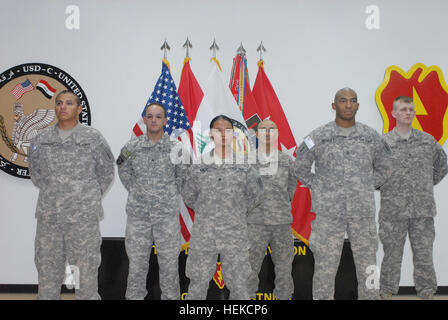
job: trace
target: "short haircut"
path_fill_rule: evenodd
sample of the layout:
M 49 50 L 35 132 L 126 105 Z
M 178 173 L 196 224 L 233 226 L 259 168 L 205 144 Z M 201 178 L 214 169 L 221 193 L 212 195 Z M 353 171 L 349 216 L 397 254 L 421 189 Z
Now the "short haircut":
M 411 97 L 407 96 L 399 96 L 394 100 L 393 105 L 393 110 L 397 110 L 400 102 L 403 103 L 410 104 L 408 103 L 413 103 L 413 99 Z
M 56 95 L 55 100 L 56 101 L 60 95 L 65 94 L 73 94 L 71 95 L 75 96 L 76 102 L 78 107 L 79 106 L 80 106 L 82 102 L 81 101 L 81 100 L 78 95 L 76 95 L 73 91 L 66 89 L 61 91 Z
M 233 122 L 234 120 L 224 115 L 219 115 L 217 116 L 211 120 L 210 125 L 210 129 L 212 129 L 215 122 L 219 120 L 223 120 L 228 121 L 231 125 L 233 130 L 233 127 L 234 129 Z
M 143 113 L 143 117 L 147 116 L 146 115 L 147 109 L 151 106 L 156 105 L 162 108 L 164 113 L 164 117 L 166 118 L 166 111 L 165 107 L 160 103 L 155 102 L 148 104 L 145 108 Z
M 277 124 L 272 120 L 270 119 L 267 119 L 263 120 L 256 125 L 254 129 L 256 130 L 254 131 L 258 131 L 259 126 L 264 123 L 270 122 L 274 124 L 276 128 L 278 128 Z
M 357 92 L 352 89 L 348 87 L 344 87 L 344 88 L 338 90 L 335 95 L 334 97 L 334 101 L 335 103 L 340 93 L 345 91 L 352 92 L 357 96 Z

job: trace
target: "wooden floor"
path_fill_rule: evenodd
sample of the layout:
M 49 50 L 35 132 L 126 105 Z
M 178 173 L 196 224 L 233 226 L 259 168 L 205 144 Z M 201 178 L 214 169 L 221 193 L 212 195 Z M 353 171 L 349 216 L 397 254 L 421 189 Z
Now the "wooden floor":
M 35 300 L 36 298 L 36 294 L 11 294 L 3 293 L 5 294 L 0 294 L 0 300 Z M 393 296 L 392 300 L 420 300 L 417 296 L 413 295 L 396 295 L 398 296 Z M 74 294 L 62 294 L 61 299 L 64 300 L 75 300 L 75 298 Z M 435 297 L 434 295 L 434 300 L 448 300 L 448 296 L 446 295 L 436 295 Z
M 0 294 L 0 300 L 35 300 L 37 294 L 29 293 L 31 294 L 13 294 L 4 293 Z M 62 300 L 75 300 L 75 298 L 74 294 L 62 294 L 61 297 Z

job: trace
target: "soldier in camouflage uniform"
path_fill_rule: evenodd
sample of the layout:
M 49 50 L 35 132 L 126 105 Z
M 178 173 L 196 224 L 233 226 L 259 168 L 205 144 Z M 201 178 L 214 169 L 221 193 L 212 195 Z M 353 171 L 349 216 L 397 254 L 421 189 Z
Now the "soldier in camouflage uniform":
M 203 163 L 192 165 L 185 183 L 182 189 L 182 195 L 186 204 L 196 212 L 189 245 L 189 254 L 186 265 L 186 274 L 190 279 L 189 289 L 186 299 L 193 300 L 205 300 L 210 281 L 215 273 L 218 253 L 221 261 L 223 279 L 230 292 L 230 299 L 237 300 L 248 300 L 247 281 L 251 271 L 249 259 L 249 249 L 250 245 L 247 226 L 247 210 L 256 203 L 262 191 L 262 182 L 256 170 L 249 165 L 236 160 L 230 145 L 233 135 L 233 127 L 231 119 L 224 116 L 218 116 L 211 122 L 212 134 L 215 144 L 215 149 L 208 156 L 211 162 L 204 159 Z
M 391 170 L 390 151 L 378 133 L 368 126 L 355 121 L 355 115 L 358 109 L 357 95 L 352 89 L 344 88 L 337 92 L 332 106 L 336 113 L 336 120 L 311 132 L 299 147 L 295 164 L 296 173 L 300 181 L 311 189 L 312 209 L 317 215 L 312 224 L 312 230 L 309 242 L 315 261 L 313 284 L 313 299 L 334 299 L 334 281 L 341 254 L 345 232 L 347 232 L 353 253 L 358 283 L 358 299 L 375 299 L 379 297 L 377 288 L 372 284 L 366 282 L 370 267 L 376 265 L 376 253 L 378 244 L 375 217 L 374 188 L 382 185 L 390 175 Z M 313 163 L 315 167 L 314 174 L 311 170 Z
M 291 210 L 291 203 L 296 189 L 297 181 L 293 172 L 293 161 L 291 157 L 277 150 L 277 125 L 271 120 L 266 120 L 259 123 L 257 130 L 258 144 L 258 161 L 254 166 L 259 172 L 263 182 L 264 190 L 261 202 L 249 212 L 248 218 L 249 236 L 251 243 L 250 256 L 252 272 L 249 282 L 249 294 L 255 297 L 258 287 L 258 276 L 268 244 L 270 244 L 271 256 L 275 269 L 275 283 L 274 296 L 282 300 L 287 300 L 292 296 L 294 289 L 292 274 L 292 264 L 294 257 L 294 240 L 291 230 L 292 217 Z
M 412 124 L 415 114 L 415 109 L 411 98 L 402 96 L 394 100 L 392 115 L 396 120 L 396 127 L 384 136 L 392 151 L 393 171 L 391 178 L 381 188 L 381 206 L 379 214 L 379 235 L 383 245 L 384 255 L 381 268 L 380 281 L 380 294 L 386 299 L 398 292 L 403 251 L 405 241 L 408 233 L 413 254 L 414 272 L 414 281 L 418 297 L 431 299 L 437 289 L 437 283 L 433 260 L 433 244 L 435 236 L 434 222 L 433 218 L 436 214 L 436 209 L 433 186 L 440 182 L 447 173 L 447 156 L 443 149 L 432 136 L 426 133 L 412 128 Z
M 126 250 L 129 260 L 129 271 L 126 294 L 126 299 L 133 300 L 143 300 L 147 294 L 146 282 L 149 266 L 150 253 L 154 242 L 156 247 L 160 278 L 161 299 L 173 300 L 180 298 L 180 291 L 178 267 L 178 258 L 181 246 L 181 238 L 179 217 L 180 207 L 180 196 L 179 189 L 186 171 L 183 163 L 176 163 L 170 156 L 177 151 L 182 151 L 179 147 L 180 142 L 176 140 L 171 140 L 169 136 L 163 133 L 163 127 L 168 123 L 164 107 L 158 104 L 152 104 L 146 108 L 144 120 L 147 130 L 146 134 L 132 139 L 123 147 L 117 161 L 119 177 L 124 186 L 129 192 L 126 208 L 127 216 L 125 243 Z
M 57 95 L 55 109 L 59 124 L 42 130 L 32 141 L 29 162 L 30 173 L 32 181 L 40 190 L 36 212 L 37 228 L 35 243 L 35 262 L 38 273 L 38 299 L 60 299 L 60 293 L 65 274 L 66 262 L 75 267 L 75 288 L 76 299 L 99 299 L 98 290 L 98 270 L 101 259 L 100 250 L 101 240 L 99 221 L 103 219 L 102 197 L 114 178 L 114 158 L 106 141 L 97 130 L 79 123 L 78 117 L 82 110 L 81 102 L 77 96 L 66 89 Z

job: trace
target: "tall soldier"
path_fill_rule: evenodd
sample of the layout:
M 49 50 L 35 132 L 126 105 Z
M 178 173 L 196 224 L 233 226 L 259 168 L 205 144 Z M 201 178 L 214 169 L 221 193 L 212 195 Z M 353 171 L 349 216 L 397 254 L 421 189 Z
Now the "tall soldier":
M 392 116 L 396 119 L 396 127 L 384 136 L 392 151 L 393 171 L 391 178 L 381 188 L 381 206 L 379 214 L 379 236 L 383 245 L 384 255 L 382 263 L 380 279 L 380 293 L 383 298 L 387 299 L 398 292 L 403 251 L 405 241 L 408 233 L 413 254 L 414 272 L 414 278 L 417 295 L 424 299 L 431 299 L 437 290 L 437 283 L 433 260 L 433 243 L 435 238 L 434 219 L 436 209 L 433 186 L 440 182 L 447 174 L 447 156 L 443 149 L 431 135 L 412 128 L 412 124 L 415 114 L 414 104 L 410 97 L 402 96 L 396 98 L 393 104 Z
M 292 217 L 291 210 L 291 203 L 296 189 L 297 181 L 293 172 L 293 161 L 290 156 L 278 151 L 277 146 L 278 133 L 277 126 L 272 120 L 264 120 L 258 124 L 256 132 L 258 139 L 258 158 L 255 167 L 259 172 L 263 182 L 264 189 L 261 201 L 256 207 L 249 211 L 248 217 L 249 237 L 251 242 L 250 257 L 252 269 L 252 273 L 249 279 L 249 294 L 255 297 L 258 286 L 258 275 L 265 256 L 266 248 L 270 243 L 271 255 L 275 270 L 275 284 L 274 295 L 281 300 L 286 300 L 292 297 L 294 286 L 292 275 L 292 264 L 294 257 L 294 240 L 291 230 Z
M 216 270 L 216 262 L 219 253 L 222 267 L 223 278 L 230 292 L 230 300 L 248 300 L 249 296 L 247 283 L 251 270 L 248 250 L 250 246 L 247 224 L 247 211 L 258 202 L 262 192 L 262 181 L 257 171 L 252 167 L 243 161 L 239 162 L 231 147 L 233 140 L 233 124 L 231 118 L 221 115 L 214 118 L 210 123 L 211 135 L 216 147 L 209 153 L 203 156 L 203 163 L 191 166 L 188 176 L 182 189 L 182 196 L 187 205 L 195 211 L 195 219 L 191 233 L 189 254 L 186 265 L 186 274 L 190 279 L 189 289 L 186 299 L 193 300 L 205 300 L 210 281 Z
M 66 261 L 75 269 L 75 282 L 79 277 L 79 282 L 75 283 L 75 294 L 77 299 L 99 299 L 98 288 L 98 270 L 101 259 L 100 251 L 101 239 L 99 221 L 103 219 L 102 197 L 112 182 L 114 175 L 114 158 L 106 141 L 97 130 L 79 123 L 78 118 L 82 110 L 81 102 L 78 96 L 68 90 L 64 90 L 56 96 L 55 112 L 59 123 L 43 130 L 32 140 L 29 165 L 32 182 L 40 189 L 36 212 L 37 224 L 35 243 L 35 262 L 38 273 L 38 299 L 60 299 L 60 293 L 65 273 Z
M 129 261 L 129 271 L 126 294 L 126 299 L 133 300 L 143 300 L 147 294 L 146 285 L 151 250 L 154 241 L 156 247 L 160 278 L 161 299 L 175 300 L 180 298 L 180 290 L 178 266 L 178 260 L 181 244 L 181 238 L 179 217 L 180 189 L 185 170 L 184 164 L 175 162 L 171 155 L 181 150 L 179 141 L 170 139 L 168 135 L 164 134 L 163 129 L 167 122 L 166 111 L 162 105 L 154 103 L 146 107 L 143 119 L 147 129 L 146 134 L 132 139 L 123 147 L 117 161 L 119 177 L 129 193 L 126 209 L 127 215 L 125 246 Z
M 300 181 L 310 188 L 312 200 L 312 209 L 317 215 L 312 224 L 312 230 L 309 241 L 315 262 L 313 285 L 313 299 L 334 299 L 334 282 L 341 255 L 344 236 L 347 231 L 354 258 L 358 283 L 358 295 L 360 299 L 377 299 L 379 296 L 374 284 L 366 283 L 367 278 L 375 268 L 371 270 L 376 264 L 376 254 L 378 243 L 375 216 L 374 188 L 382 185 L 389 176 L 391 171 L 390 150 L 378 133 L 368 126 L 354 121 L 359 105 L 355 91 L 349 88 L 343 88 L 336 93 L 332 106 L 336 113 L 335 120 L 311 132 L 299 147 L 295 164 L 296 173 Z M 311 169 L 314 163 L 314 174 Z

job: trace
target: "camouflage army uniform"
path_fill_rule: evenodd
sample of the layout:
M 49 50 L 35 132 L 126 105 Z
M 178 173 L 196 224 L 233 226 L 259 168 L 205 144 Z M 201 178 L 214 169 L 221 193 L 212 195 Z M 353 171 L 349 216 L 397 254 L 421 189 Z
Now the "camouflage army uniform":
M 29 165 L 32 182 L 40 189 L 36 212 L 37 224 L 37 229 L 35 241 L 35 262 L 38 273 L 38 299 L 59 299 L 61 287 L 64 279 L 66 261 L 79 269 L 79 289 L 75 290 L 76 299 L 99 299 L 98 290 L 98 269 L 100 265 L 101 257 L 100 250 L 101 240 L 99 221 L 103 219 L 102 196 L 113 180 L 114 174 L 114 158 L 108 144 L 98 131 L 82 124 L 78 124 L 74 129 L 71 135 L 63 142 L 59 135 L 57 125 L 42 130 L 32 141 L 29 161 Z
M 202 163 L 191 166 L 188 176 L 182 190 L 182 195 L 186 204 L 196 212 L 189 245 L 189 254 L 186 265 L 186 274 L 190 281 L 187 299 L 192 300 L 205 300 L 209 284 L 216 270 L 217 257 L 220 253 L 223 279 L 230 292 L 230 299 L 237 300 L 248 300 L 247 282 L 251 272 L 249 257 L 249 251 L 250 244 L 248 236 L 247 219 L 247 211 L 258 202 L 262 191 L 262 182 L 257 170 L 247 164 L 226 163 L 220 164 L 208 164 Z
M 127 217 L 125 244 L 126 250 L 129 260 L 129 272 L 127 285 L 126 298 L 131 300 L 144 299 L 147 293 L 146 284 L 151 250 L 154 241 L 156 247 L 160 278 L 161 298 L 172 300 L 180 298 L 180 294 L 178 266 L 178 258 L 181 246 L 179 214 L 180 210 L 179 204 L 180 198 L 179 190 L 185 170 L 183 163 L 175 164 L 170 157 L 172 151 L 181 144 L 177 141 L 172 141 L 168 135 L 164 135 L 162 139 L 154 144 L 145 134 L 129 141 L 122 149 L 117 161 L 119 177 L 129 193 L 126 207 Z
M 390 151 L 379 134 L 369 127 L 357 122 L 348 136 L 344 136 L 341 129 L 333 121 L 312 132 L 299 147 L 295 164 L 295 171 L 300 181 L 310 188 L 312 200 L 312 209 L 316 214 L 316 218 L 313 222 L 311 235 L 309 240 L 310 248 L 313 253 L 315 264 L 313 283 L 313 299 L 334 299 L 334 281 L 341 254 L 345 232 L 348 233 L 356 267 L 359 299 L 378 299 L 378 290 L 374 288 L 370 289 L 366 286 L 366 280 L 369 275 L 366 271 L 369 266 L 376 265 L 376 254 L 378 243 L 375 218 L 374 188 L 383 184 L 390 174 L 391 166 Z M 314 162 L 315 168 L 315 174 L 310 171 Z
M 288 299 L 292 296 L 294 289 L 294 285 L 292 275 L 292 264 L 294 257 L 294 239 L 291 232 L 292 215 L 291 212 L 291 203 L 297 184 L 297 180 L 294 176 L 292 165 L 293 161 L 291 157 L 281 152 L 277 152 L 277 156 L 275 160 L 271 160 L 262 153 L 261 158 L 254 167 L 260 172 L 263 183 L 264 190 L 261 202 L 249 212 L 248 218 L 249 238 L 251 242 L 250 257 L 252 269 L 252 273 L 249 281 L 249 294 L 255 297 L 258 287 L 258 276 L 265 254 L 268 244 L 270 244 L 271 252 L 271 257 L 274 264 L 275 276 L 275 284 L 274 295 L 278 298 L 284 300 Z M 277 170 L 270 172 L 265 170 L 271 167 Z M 277 161 L 276 166 L 273 165 L 272 161 Z
M 442 148 L 432 136 L 418 130 L 412 129 L 409 139 L 401 138 L 395 129 L 385 135 L 384 138 L 391 147 L 394 171 L 390 179 L 381 188 L 381 206 L 379 214 L 379 234 L 384 250 L 384 256 L 381 269 L 380 284 L 380 294 L 390 293 L 397 294 L 399 286 L 400 274 L 404 243 L 408 232 L 413 254 L 414 269 L 414 280 L 418 297 L 432 296 L 437 290 L 437 283 L 432 254 L 435 235 L 433 218 L 436 214 L 436 209 L 433 188 L 447 173 L 447 157 Z

